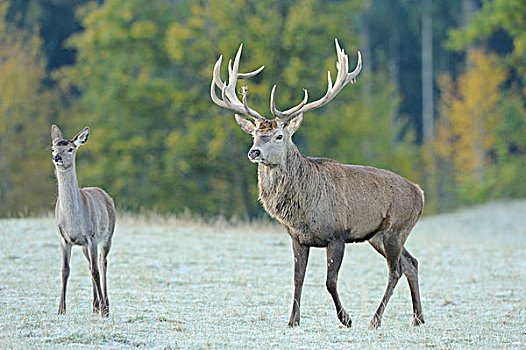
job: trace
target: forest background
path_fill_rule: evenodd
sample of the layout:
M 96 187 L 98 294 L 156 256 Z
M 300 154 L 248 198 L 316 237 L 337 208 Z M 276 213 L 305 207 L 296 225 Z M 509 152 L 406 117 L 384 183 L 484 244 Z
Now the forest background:
M 360 49 L 365 64 L 357 84 L 346 87 L 329 105 L 308 115 L 294 140 L 305 155 L 330 157 L 344 163 L 363 164 L 390 169 L 420 184 L 426 191 L 426 214 L 441 212 L 498 198 L 526 197 L 526 3 L 522 0 L 422 0 L 330 0 L 232 0 L 228 1 L 154 0 L 0 0 L 0 217 L 25 215 L 52 211 L 57 192 L 51 159 L 50 126 L 56 122 L 70 139 L 87 124 L 91 129 L 90 142 L 77 155 L 77 170 L 80 186 L 101 186 L 113 196 L 119 209 L 132 212 L 149 211 L 165 214 L 189 213 L 205 217 L 256 218 L 265 215 L 257 200 L 257 168 L 245 158 L 252 141 L 234 122 L 233 114 L 214 105 L 209 96 L 212 68 L 220 54 L 230 59 L 243 41 L 242 72 L 266 65 L 259 77 L 247 81 L 252 105 L 267 117 L 270 86 L 278 84 L 277 105 L 282 108 L 299 103 L 304 87 L 315 100 L 325 93 L 327 69 L 335 76 L 334 38 L 338 38 L 353 67 Z

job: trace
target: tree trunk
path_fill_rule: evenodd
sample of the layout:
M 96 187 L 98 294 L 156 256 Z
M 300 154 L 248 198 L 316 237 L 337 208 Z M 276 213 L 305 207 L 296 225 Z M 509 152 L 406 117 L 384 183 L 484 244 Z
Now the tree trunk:
M 426 144 L 432 141 L 433 137 L 434 108 L 433 99 L 433 44 L 432 17 L 431 10 L 432 0 L 423 0 L 422 5 L 421 30 L 422 45 L 421 50 L 422 64 L 421 68 L 422 88 L 422 136 L 423 144 Z

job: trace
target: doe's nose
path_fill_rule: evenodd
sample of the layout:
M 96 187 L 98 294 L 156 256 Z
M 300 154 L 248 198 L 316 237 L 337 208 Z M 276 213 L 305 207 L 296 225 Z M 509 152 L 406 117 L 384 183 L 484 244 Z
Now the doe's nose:
M 59 155 L 57 155 L 53 157 L 53 160 L 56 162 L 62 160 L 62 157 Z
M 258 158 L 261 154 L 260 150 L 258 149 L 251 149 L 248 154 L 249 158 L 254 159 Z

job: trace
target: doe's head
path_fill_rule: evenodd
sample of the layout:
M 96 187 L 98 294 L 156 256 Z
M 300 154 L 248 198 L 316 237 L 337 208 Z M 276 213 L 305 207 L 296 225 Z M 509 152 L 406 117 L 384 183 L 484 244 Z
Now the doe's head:
M 71 140 L 64 138 L 61 131 L 57 125 L 52 125 L 51 130 L 52 147 L 51 147 L 53 163 L 57 169 L 63 170 L 71 168 L 75 162 L 75 156 L 77 151 L 80 146 L 87 142 L 89 135 L 89 128 L 87 126 L 83 129 Z

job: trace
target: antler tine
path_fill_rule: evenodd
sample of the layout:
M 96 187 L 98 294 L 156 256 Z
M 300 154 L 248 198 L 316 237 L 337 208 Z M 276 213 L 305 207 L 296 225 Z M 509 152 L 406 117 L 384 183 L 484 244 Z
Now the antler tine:
M 221 90 L 223 89 L 224 84 L 221 79 L 220 76 L 220 68 L 222 61 L 223 56 L 221 55 L 216 62 L 214 66 L 213 75 L 213 81 L 214 81 L 216 86 Z
M 214 67 L 212 81 L 210 91 L 211 97 L 214 103 L 215 103 L 221 107 L 225 108 L 229 108 L 223 100 L 219 99 L 215 91 L 215 86 L 216 86 L 223 91 L 224 91 L 225 87 L 223 82 L 221 81 L 220 74 L 220 67 L 222 60 L 222 56 L 220 56 L 216 63 Z
M 247 98 L 247 93 L 248 89 L 247 86 L 243 86 L 242 89 L 242 97 L 243 105 L 247 114 L 252 117 L 256 119 L 262 120 L 262 121 L 266 119 L 259 115 L 259 114 L 248 107 Z
M 338 73 L 337 74 L 336 80 L 333 85 L 329 70 L 328 75 L 328 88 L 326 93 L 323 97 L 304 106 L 300 113 L 304 113 L 318 108 L 328 103 L 350 82 L 354 83 L 362 68 L 362 60 L 360 51 L 358 51 L 358 60 L 356 68 L 350 73 L 348 73 L 348 57 L 340 46 L 337 39 L 335 39 L 335 43 L 337 54 L 337 61 L 336 65 Z
M 358 60 L 356 68 L 350 73 L 348 73 L 349 67 L 349 63 L 348 56 L 340 46 L 338 40 L 335 38 L 335 43 L 337 55 L 337 63 L 336 61 L 337 74 L 336 79 L 333 85 L 330 70 L 327 74 L 328 85 L 326 94 L 320 99 L 307 104 L 308 94 L 306 89 L 305 92 L 305 98 L 300 104 L 286 111 L 280 111 L 275 108 L 275 95 L 276 85 L 272 88 L 270 104 L 271 113 L 277 117 L 280 121 L 285 122 L 293 118 L 298 115 L 320 107 L 326 104 L 332 100 L 346 84 L 350 82 L 355 83 L 356 79 L 362 68 L 362 61 L 361 54 L 358 50 Z
M 271 92 L 270 101 L 270 109 L 272 114 L 277 118 L 285 118 L 286 116 L 284 113 L 276 109 L 275 104 L 275 95 L 276 85 L 274 85 Z
M 351 81 L 352 84 L 356 83 L 356 78 L 361 71 L 362 67 L 362 60 L 361 53 L 362 52 L 358 51 L 358 60 L 356 68 L 352 71 L 354 72 L 349 73 L 347 79 Z
M 238 79 L 247 79 L 252 77 L 260 73 L 265 67 L 264 65 L 262 66 L 256 70 L 252 72 L 244 73 L 238 73 Z
M 271 92 L 270 105 L 271 113 L 277 118 L 281 120 L 279 121 L 285 122 L 291 119 L 296 116 L 305 105 L 308 99 L 308 91 L 304 88 L 304 99 L 297 105 L 293 107 L 286 111 L 282 112 L 276 109 L 275 102 L 275 95 L 276 85 L 274 85 Z
M 219 57 L 214 67 L 210 92 L 213 102 L 220 106 L 262 121 L 266 119 L 253 109 L 249 108 L 246 102 L 246 87 L 243 88 L 243 103 L 238 99 L 236 92 L 236 87 L 237 79 L 246 79 L 254 76 L 261 72 L 264 68 L 263 66 L 254 71 L 246 73 L 239 73 L 239 65 L 243 44 L 241 44 L 236 54 L 234 61 L 229 60 L 228 67 L 228 71 L 229 75 L 228 84 L 225 84 L 220 77 L 220 69 L 222 61 L 222 56 Z M 221 100 L 217 95 L 215 89 L 216 85 L 221 91 Z

